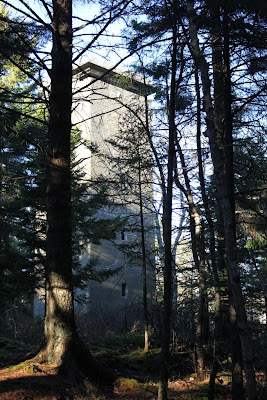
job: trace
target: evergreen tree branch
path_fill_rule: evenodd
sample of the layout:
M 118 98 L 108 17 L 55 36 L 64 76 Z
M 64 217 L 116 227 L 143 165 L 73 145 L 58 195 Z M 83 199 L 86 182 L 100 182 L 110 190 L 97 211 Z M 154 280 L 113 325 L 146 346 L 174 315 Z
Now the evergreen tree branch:
M 50 157 L 52 157 L 52 154 L 49 153 L 47 149 L 46 149 L 39 143 L 25 136 L 21 133 L 19 131 L 15 131 L 14 129 L 0 121 L 0 124 L 4 130 L 9 136 L 10 134 L 16 137 L 18 137 L 22 139 L 22 141 L 33 146 L 38 150 L 41 150 L 42 152 Z

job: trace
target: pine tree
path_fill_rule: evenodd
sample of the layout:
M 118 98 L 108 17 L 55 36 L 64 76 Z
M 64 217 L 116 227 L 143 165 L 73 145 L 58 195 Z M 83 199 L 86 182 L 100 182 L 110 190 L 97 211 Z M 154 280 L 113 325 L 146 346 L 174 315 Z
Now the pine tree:
M 54 1 L 51 10 L 47 2 L 41 2 L 51 23 L 47 23 L 28 5 L 28 12 L 24 10 L 22 1 L 20 12 L 27 20 L 18 19 L 18 26 L 24 29 L 28 26 L 45 35 L 52 36 L 51 69 L 46 65 L 48 52 L 41 52 L 23 38 L 22 42 L 24 50 L 26 45 L 29 52 L 21 52 L 21 61 L 32 61 L 35 70 L 31 73 L 25 70 L 25 64 L 16 62 L 17 52 L 10 56 L 2 50 L 2 57 L 8 57 L 12 63 L 43 91 L 42 96 L 47 111 L 40 120 L 33 114 L 26 112 L 19 112 L 26 120 L 28 129 L 32 120 L 42 124 L 48 129 L 48 136 L 41 142 L 33 142 L 33 146 L 40 147 L 44 152 L 49 162 L 46 190 L 47 196 L 47 218 L 45 258 L 46 292 L 46 307 L 45 328 L 46 346 L 38 356 L 49 362 L 58 363 L 67 374 L 74 375 L 78 379 L 89 376 L 93 379 L 97 376 L 100 368 L 78 336 L 74 319 L 72 268 L 72 221 L 71 198 L 71 134 L 72 126 L 71 122 L 72 100 L 72 64 L 74 60 L 72 53 L 72 1 Z M 123 9 L 124 5 L 119 4 L 111 7 L 112 14 L 103 23 L 104 30 Z M 21 30 L 15 30 L 15 18 L 9 25 L 14 32 L 14 38 L 21 38 Z M 102 31 L 95 35 L 95 39 L 87 45 L 78 54 L 82 55 L 99 37 Z M 45 73 L 49 76 L 51 83 L 49 88 L 41 78 L 46 78 Z M 22 89 L 18 87 L 18 94 L 22 95 Z M 18 12 L 20 7 L 13 8 Z M 34 32 L 33 38 L 37 39 Z M 112 234 L 113 225 L 110 229 Z M 31 17 L 31 22 L 27 23 Z
M 35 252 L 36 248 L 43 248 L 36 232 L 38 221 L 35 214 L 37 208 L 42 208 L 38 199 L 37 187 L 43 182 L 44 174 L 36 175 L 32 168 L 35 163 L 41 165 L 44 160 L 40 153 L 36 153 L 32 143 L 43 135 L 41 118 L 38 122 L 38 113 L 40 109 L 41 102 L 36 91 L 36 87 L 28 76 L 36 70 L 32 63 L 26 63 L 22 58 L 25 42 L 33 46 L 33 31 L 30 27 L 22 29 L 17 21 L 10 22 L 8 13 L 1 7 L 1 36 L 3 47 L 1 58 L 0 99 L 2 114 L 0 129 L 1 129 L 0 149 L 1 153 L 1 239 L 1 317 L 5 317 L 4 311 L 7 305 L 18 299 L 31 300 L 34 288 L 38 286 L 42 277 L 35 273 L 35 266 L 42 257 Z M 30 115 L 35 115 L 35 119 L 29 124 L 24 115 L 26 111 Z M 14 31 L 20 28 L 21 41 L 17 40 Z M 16 63 L 22 64 L 25 69 L 25 73 L 17 67 Z M 15 59 L 15 65 L 10 59 Z M 42 171 L 42 166 L 38 171 Z

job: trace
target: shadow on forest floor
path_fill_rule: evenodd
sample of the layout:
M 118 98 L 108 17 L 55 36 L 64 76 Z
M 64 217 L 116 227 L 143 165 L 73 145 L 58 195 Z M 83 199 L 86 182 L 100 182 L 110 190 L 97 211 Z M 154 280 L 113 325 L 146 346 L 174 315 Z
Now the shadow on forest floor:
M 26 349 L 21 342 L 7 340 L 6 347 L 3 342 L 0 348 L 1 367 L 0 374 L 0 400 L 110 400 L 114 399 L 127 400 L 134 400 L 157 399 L 157 380 L 159 364 L 159 349 L 154 349 L 147 353 L 140 349 L 119 349 L 94 347 L 92 351 L 95 357 L 102 365 L 116 370 L 119 377 L 116 382 L 113 389 L 97 388 L 88 382 L 83 386 L 77 384 L 58 373 L 58 369 L 51 365 L 38 364 L 35 360 L 28 360 L 17 365 L 17 357 L 27 353 Z M 208 381 L 199 384 L 194 378 L 192 361 L 186 351 L 172 355 L 171 365 L 172 372 L 175 372 L 169 384 L 169 400 L 202 400 L 207 399 L 207 389 Z M 221 374 L 216 386 L 216 400 L 225 400 L 230 399 L 230 374 L 226 372 Z M 33 349 L 28 347 L 28 351 Z
M 29 361 L 6 369 L 0 370 L 0 400 L 87 400 L 109 400 L 113 399 L 132 400 L 156 399 L 157 387 L 154 382 L 139 383 L 137 380 L 128 378 L 120 378 L 116 383 L 113 391 L 108 391 L 104 389 L 100 391 L 88 383 L 83 387 L 72 382 L 57 373 L 57 369 L 52 366 L 47 365 L 33 364 Z M 199 385 L 189 380 L 177 380 L 170 383 L 169 398 L 175 400 L 182 399 L 186 400 L 206 399 L 206 385 Z M 228 398 L 228 393 L 224 390 L 217 399 L 223 400 Z

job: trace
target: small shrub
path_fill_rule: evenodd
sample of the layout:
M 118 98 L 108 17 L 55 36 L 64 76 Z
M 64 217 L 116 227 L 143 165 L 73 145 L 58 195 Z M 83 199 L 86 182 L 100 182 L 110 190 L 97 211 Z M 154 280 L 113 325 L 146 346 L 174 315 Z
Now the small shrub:
M 133 379 L 121 377 L 116 380 L 115 385 L 117 387 L 129 388 L 136 387 L 140 387 L 140 386 L 139 382 L 135 379 Z

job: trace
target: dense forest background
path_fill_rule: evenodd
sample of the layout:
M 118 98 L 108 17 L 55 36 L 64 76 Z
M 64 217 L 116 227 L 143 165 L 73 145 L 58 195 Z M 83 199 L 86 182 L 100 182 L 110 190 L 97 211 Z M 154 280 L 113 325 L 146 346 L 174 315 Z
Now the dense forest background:
M 210 400 L 216 397 L 216 376 L 224 369 L 231 371 L 231 395 L 233 399 L 263 399 L 266 394 L 266 320 L 267 316 L 266 259 L 266 199 L 266 4 L 262 1 L 155 1 L 74 2 L 70 0 L 36 1 L 31 4 L 18 0 L 0 2 L 0 105 L 1 109 L 0 128 L 0 221 L 0 303 L 1 335 L 22 339 L 30 336 L 29 325 L 34 330 L 44 325 L 42 345 L 36 357 L 44 363 L 59 365 L 64 374 L 79 381 L 102 379 L 104 383 L 114 376 L 97 362 L 84 338 L 96 337 L 93 324 L 87 323 L 88 332 L 81 333 L 78 315 L 75 322 L 74 308 L 75 292 L 84 287 L 88 279 L 103 280 L 109 277 L 95 273 L 95 259 L 81 268 L 80 256 L 88 243 L 101 244 L 102 239 L 109 240 L 127 224 L 125 216 L 108 219 L 99 218 L 102 208 L 123 202 L 130 191 L 138 214 L 138 222 L 134 228 L 140 237 L 138 248 L 120 248 L 129 257 L 138 257 L 143 273 L 142 315 L 137 328 L 144 334 L 144 350 L 147 355 L 154 347 L 160 349 L 157 373 L 159 400 L 168 398 L 169 377 L 178 374 L 171 360 L 180 345 L 188 347 L 198 381 L 208 380 L 207 395 Z M 144 94 L 144 104 L 124 106 L 119 129 L 110 144 L 117 148 L 119 156 L 109 161 L 116 173 L 112 181 L 100 175 L 98 181 L 89 182 L 77 162 L 77 153 L 82 140 L 79 129 L 71 118 L 79 101 L 90 101 L 90 87 L 73 90 L 73 70 L 97 54 L 108 60 L 114 69 L 120 65 L 139 75 L 145 85 L 149 83 L 152 94 Z M 45 286 L 45 321 L 34 320 L 32 309 L 34 292 Z M 149 296 L 147 276 L 152 263 L 157 295 Z M 150 227 L 143 223 L 147 214 L 154 220 Z M 89 142 L 88 146 L 96 158 L 99 151 Z M 150 236 L 155 235 L 155 246 L 147 246 Z M 147 187 L 153 184 L 154 201 Z M 263 384 L 259 387 L 257 374 L 261 375 Z M 102 328 L 98 336 L 107 334 Z

